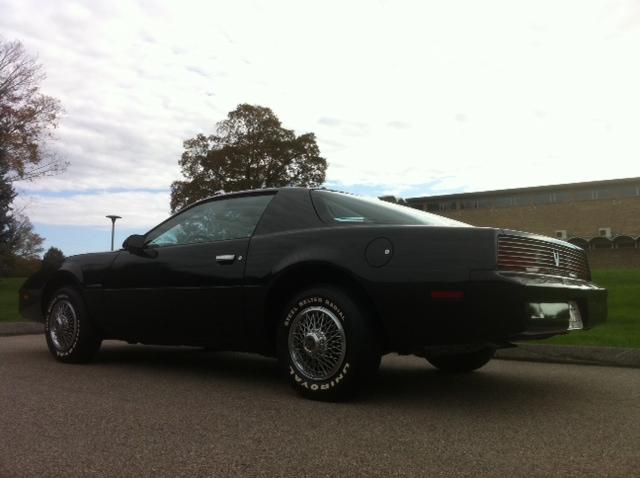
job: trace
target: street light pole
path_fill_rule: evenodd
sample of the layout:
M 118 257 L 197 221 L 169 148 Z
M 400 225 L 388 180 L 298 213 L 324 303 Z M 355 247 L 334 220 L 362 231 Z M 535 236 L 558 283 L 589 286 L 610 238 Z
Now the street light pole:
M 106 217 L 110 219 L 112 223 L 111 238 L 111 251 L 115 250 L 114 249 L 114 240 L 115 224 L 116 220 L 121 218 L 121 216 L 113 215 L 107 215 Z

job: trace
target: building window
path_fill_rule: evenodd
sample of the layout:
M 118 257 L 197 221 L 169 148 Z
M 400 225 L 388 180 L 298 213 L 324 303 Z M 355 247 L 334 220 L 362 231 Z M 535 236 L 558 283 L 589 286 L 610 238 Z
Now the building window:
M 476 203 L 478 208 L 491 208 L 493 204 L 492 203 L 491 199 L 485 198 L 484 198 L 477 200 L 477 202 Z
M 571 196 L 569 192 L 565 191 L 558 191 L 553 193 L 552 192 L 552 196 L 551 201 L 555 203 L 563 203 L 568 202 L 571 200 Z
M 550 194 L 546 193 L 542 194 L 538 194 L 533 196 L 533 204 L 539 205 L 540 204 L 548 204 L 550 201 Z
M 497 197 L 495 198 L 494 203 L 495 207 L 509 207 L 513 205 L 514 203 L 514 198 L 510 196 L 505 196 L 501 197 Z
M 587 189 L 585 190 L 580 190 L 574 191 L 573 195 L 573 199 L 577 201 L 584 200 L 589 200 L 594 199 L 592 190 Z
M 589 249 L 589 244 L 587 240 L 579 237 L 574 237 L 570 239 L 567 241 L 585 250 Z
M 615 193 L 615 197 L 623 198 L 628 197 L 633 197 L 639 195 L 639 188 L 635 186 L 620 186 L 614 189 Z
M 613 198 L 617 196 L 616 191 L 612 189 L 601 189 L 596 191 L 595 190 L 596 196 L 594 199 L 608 199 Z
M 633 237 L 629 236 L 619 236 L 614 239 L 614 247 L 617 248 L 635 248 L 636 246 L 636 242 Z
M 528 200 L 527 196 L 519 195 L 515 196 L 513 196 L 512 199 L 513 206 L 521 206 L 526 205 L 528 204 Z
M 590 244 L 592 249 L 610 249 L 614 246 L 612 242 L 609 238 L 605 237 L 595 237 L 590 240 Z

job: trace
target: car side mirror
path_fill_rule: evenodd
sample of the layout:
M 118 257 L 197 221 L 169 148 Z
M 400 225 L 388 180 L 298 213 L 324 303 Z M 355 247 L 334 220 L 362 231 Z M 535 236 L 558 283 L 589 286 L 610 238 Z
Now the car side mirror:
M 122 245 L 123 249 L 127 250 L 131 252 L 140 252 L 145 248 L 146 239 L 144 235 L 134 234 L 126 238 Z

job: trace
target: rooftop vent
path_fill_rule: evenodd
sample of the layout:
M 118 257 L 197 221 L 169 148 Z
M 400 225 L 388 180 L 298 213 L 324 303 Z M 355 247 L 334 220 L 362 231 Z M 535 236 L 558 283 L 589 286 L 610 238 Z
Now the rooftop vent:
M 555 237 L 559 239 L 566 240 L 568 237 L 567 230 L 556 230 L 555 233 Z
M 598 229 L 598 233 L 600 237 L 603 237 L 611 239 L 612 235 L 612 232 L 610 227 L 604 227 Z

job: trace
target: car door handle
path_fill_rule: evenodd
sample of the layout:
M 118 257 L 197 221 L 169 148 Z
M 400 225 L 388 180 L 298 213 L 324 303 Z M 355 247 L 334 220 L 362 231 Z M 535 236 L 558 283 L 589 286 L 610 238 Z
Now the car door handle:
M 221 264 L 230 264 L 234 262 L 236 255 L 234 254 L 224 254 L 220 255 L 216 255 L 216 261 Z

